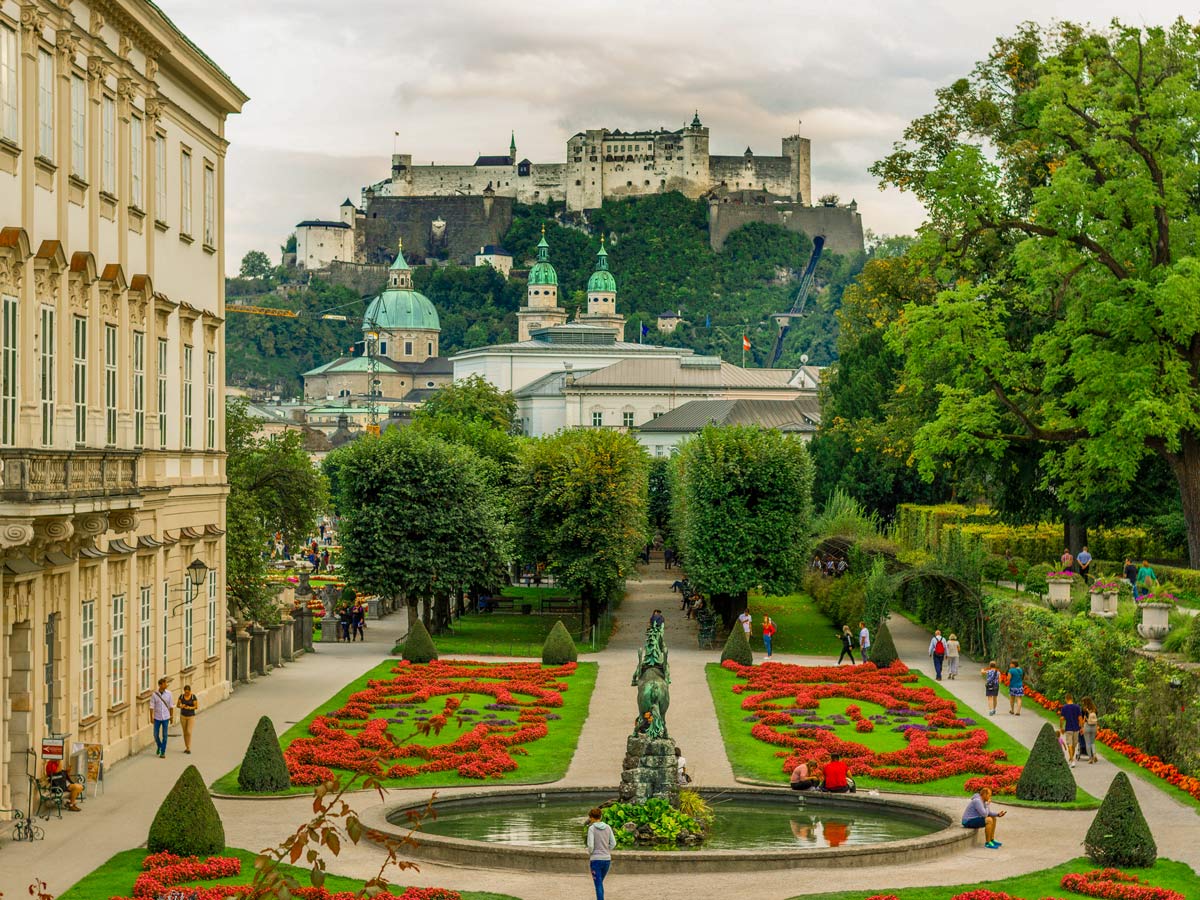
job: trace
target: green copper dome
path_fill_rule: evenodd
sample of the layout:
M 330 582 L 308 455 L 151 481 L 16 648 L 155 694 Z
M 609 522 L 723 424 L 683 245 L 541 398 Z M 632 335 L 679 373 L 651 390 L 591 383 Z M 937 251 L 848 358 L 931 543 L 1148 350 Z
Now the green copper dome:
M 617 289 L 615 279 L 608 268 L 607 253 L 602 239 L 601 246 L 597 254 L 596 269 L 590 277 L 587 286 L 587 292 L 610 292 L 615 293 Z
M 427 297 L 413 289 L 411 272 L 404 258 L 401 247 L 395 260 L 390 268 L 388 287 L 369 304 L 363 318 L 363 331 L 387 331 L 419 329 L 440 331 L 440 321 L 435 307 Z
M 548 254 L 549 246 L 545 238 L 545 231 L 543 226 L 541 238 L 537 246 L 537 252 L 538 260 L 529 271 L 528 284 L 533 285 L 558 285 L 556 269 L 548 262 Z

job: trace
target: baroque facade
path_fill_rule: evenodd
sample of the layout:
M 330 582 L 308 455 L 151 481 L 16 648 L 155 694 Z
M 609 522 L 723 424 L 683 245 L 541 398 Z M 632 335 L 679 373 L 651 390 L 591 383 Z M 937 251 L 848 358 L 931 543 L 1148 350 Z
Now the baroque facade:
M 149 696 L 159 676 L 169 676 L 174 690 L 189 682 L 204 705 L 225 697 L 225 526 L 223 276 L 225 120 L 248 99 L 156 6 L 145 0 L 0 0 L 0 667 L 0 807 L 24 807 L 30 776 L 43 770 L 38 754 L 43 738 L 63 735 L 69 754 L 86 746 L 110 764 L 151 744 Z

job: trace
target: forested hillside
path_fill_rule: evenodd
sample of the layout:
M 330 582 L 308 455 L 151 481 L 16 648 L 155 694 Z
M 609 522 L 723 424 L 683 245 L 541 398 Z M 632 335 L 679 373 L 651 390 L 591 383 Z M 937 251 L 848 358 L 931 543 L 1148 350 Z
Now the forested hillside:
M 504 243 L 519 270 L 531 259 L 544 223 L 560 285 L 560 302 L 572 313 L 586 304 L 585 289 L 602 233 L 608 240 L 609 263 L 618 283 L 618 309 L 628 317 L 627 340 L 637 341 L 643 323 L 649 328 L 645 341 L 690 348 L 740 363 L 743 332 L 753 345 L 745 360 L 748 366 L 766 365 L 776 328 L 768 315 L 790 307 L 813 245 L 809 238 L 772 225 L 751 224 L 731 234 L 720 254 L 709 248 L 705 203 L 674 193 L 609 203 L 589 215 L 589 231 L 559 225 L 548 206 L 518 206 Z M 228 377 L 230 384 L 277 388 L 286 395 L 299 393 L 302 372 L 345 351 L 360 333 L 353 325 L 232 314 L 228 322 Z M 460 349 L 515 339 L 515 311 L 526 296 L 523 279 L 505 279 L 489 267 L 416 268 L 413 283 L 436 305 L 442 325 L 441 352 L 446 356 Z M 834 360 L 841 293 L 862 267 L 862 260 L 825 253 L 818 267 L 815 286 L 806 306 L 811 315 L 792 326 L 780 365 L 797 366 L 803 353 L 816 365 Z M 340 312 L 359 315 L 364 307 L 352 291 L 314 281 L 286 297 L 275 294 L 246 298 L 246 302 L 299 309 L 311 314 L 349 303 Z M 655 327 L 658 313 L 680 311 L 685 322 L 673 335 L 660 334 Z M 275 288 L 272 278 L 260 280 L 230 279 L 230 295 Z

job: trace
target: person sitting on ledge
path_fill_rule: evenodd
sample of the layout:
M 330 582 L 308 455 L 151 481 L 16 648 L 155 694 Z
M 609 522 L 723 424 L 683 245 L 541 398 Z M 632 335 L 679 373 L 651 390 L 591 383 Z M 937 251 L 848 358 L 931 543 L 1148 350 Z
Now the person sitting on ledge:
M 852 791 L 848 775 L 848 767 L 837 752 L 833 752 L 830 761 L 823 766 L 823 781 L 822 790 L 831 793 L 846 793 Z
M 790 789 L 797 791 L 814 789 L 820 787 L 820 780 L 814 776 L 818 768 L 816 761 L 810 764 L 805 762 L 799 763 L 792 771 L 790 778 Z
M 995 831 L 998 818 L 1003 817 L 1007 812 L 1003 810 L 997 812 L 991 809 L 989 801 L 992 795 L 991 789 L 985 787 L 972 796 L 963 814 L 962 821 L 962 827 L 970 829 L 984 829 L 986 841 L 985 847 L 989 849 L 997 849 L 1001 847 L 1001 843 L 995 840 Z
M 84 792 L 84 786 L 71 780 L 68 772 L 59 762 L 53 760 L 46 763 L 46 782 L 49 787 L 63 792 L 67 798 L 67 810 L 72 811 L 82 811 L 78 804 L 79 796 Z

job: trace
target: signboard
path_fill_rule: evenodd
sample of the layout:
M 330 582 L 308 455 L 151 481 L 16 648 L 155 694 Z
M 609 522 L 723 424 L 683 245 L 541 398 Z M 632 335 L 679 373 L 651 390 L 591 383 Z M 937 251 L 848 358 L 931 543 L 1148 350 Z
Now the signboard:
M 103 746 L 100 744 L 85 744 L 84 747 L 86 754 L 86 778 L 89 785 L 97 784 L 101 779 L 103 764 Z
M 64 759 L 65 749 L 65 738 L 44 738 L 41 742 L 41 755 L 44 760 L 56 760 L 60 761 Z

